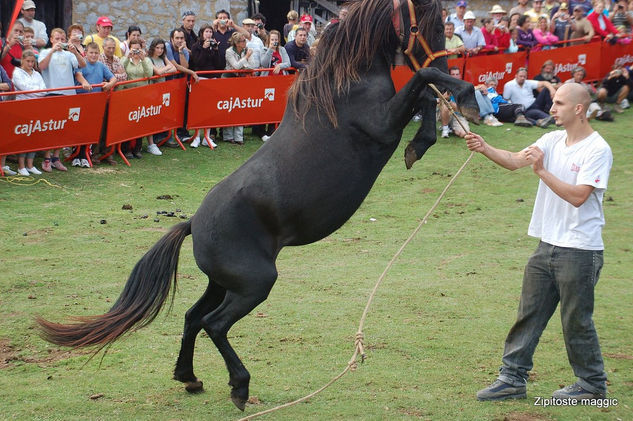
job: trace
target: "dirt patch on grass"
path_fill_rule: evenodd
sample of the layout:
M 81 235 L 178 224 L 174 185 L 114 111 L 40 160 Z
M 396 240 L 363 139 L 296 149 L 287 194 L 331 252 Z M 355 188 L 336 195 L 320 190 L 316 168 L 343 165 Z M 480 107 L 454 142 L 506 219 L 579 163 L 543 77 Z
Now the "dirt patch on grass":
M 618 359 L 633 360 L 633 356 L 625 354 L 619 353 L 604 353 L 603 355 L 606 357 L 614 359 Z
M 548 421 L 552 419 L 541 414 L 530 413 L 524 412 L 513 412 L 503 416 L 503 418 L 499 418 L 496 420 L 509 421 Z
M 22 350 L 11 345 L 8 339 L 0 338 L 0 369 L 5 369 L 12 366 L 17 362 L 21 362 L 42 365 L 46 365 L 75 356 L 89 354 L 91 350 L 68 350 L 56 348 L 49 348 L 47 351 L 47 355 L 41 356 L 28 356 L 20 355 Z
M 113 168 L 105 167 L 100 167 L 94 166 L 91 171 L 91 173 L 100 174 L 111 174 L 116 172 L 117 171 Z

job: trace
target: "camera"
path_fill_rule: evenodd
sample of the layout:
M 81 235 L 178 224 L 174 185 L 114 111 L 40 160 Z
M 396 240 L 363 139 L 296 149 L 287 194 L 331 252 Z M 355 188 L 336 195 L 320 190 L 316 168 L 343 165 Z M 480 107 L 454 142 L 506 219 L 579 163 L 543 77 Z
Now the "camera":
M 75 37 L 81 42 L 83 40 L 83 36 L 84 35 L 80 34 Z
M 213 49 L 217 48 L 219 44 L 215 39 L 212 38 L 208 40 L 210 44 L 209 47 L 209 48 L 213 48 Z
M 139 49 L 133 49 L 130 51 L 134 54 L 138 54 L 142 51 Z
M 263 23 L 259 22 L 261 23 L 257 23 L 257 28 L 261 30 L 261 29 L 265 28 L 264 27 Z
M 220 19 L 219 22 L 221 25 L 225 25 L 227 24 L 227 20 L 225 19 Z
M 20 35 L 19 36 L 18 34 L 17 39 L 20 44 L 24 44 L 24 36 Z
M 273 42 L 273 46 L 276 47 L 280 46 L 279 45 L 279 43 L 280 42 L 277 41 Z
M 64 50 L 68 50 L 69 44 L 67 43 L 60 43 L 61 49 Z

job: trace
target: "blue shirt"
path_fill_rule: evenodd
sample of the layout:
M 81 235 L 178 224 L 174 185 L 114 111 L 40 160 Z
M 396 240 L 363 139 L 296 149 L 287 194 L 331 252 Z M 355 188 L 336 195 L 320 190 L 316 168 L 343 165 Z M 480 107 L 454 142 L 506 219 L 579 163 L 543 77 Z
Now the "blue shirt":
M 98 61 L 95 63 L 91 63 L 86 60 L 86 65 L 84 68 L 80 68 L 79 70 L 87 81 L 92 85 L 101 83 L 105 81 L 108 81 L 114 77 L 114 75 L 108 68 L 104 63 Z M 100 92 L 103 90 L 100 88 L 94 88 L 91 92 Z M 86 93 L 91 91 L 86 91 L 82 89 L 77 91 L 79 93 Z

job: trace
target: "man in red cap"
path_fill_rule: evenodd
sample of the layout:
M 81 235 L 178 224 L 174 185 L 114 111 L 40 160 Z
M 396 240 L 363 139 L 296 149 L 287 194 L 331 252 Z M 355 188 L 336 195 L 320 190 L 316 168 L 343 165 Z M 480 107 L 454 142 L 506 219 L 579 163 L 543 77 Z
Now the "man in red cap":
M 116 46 L 115 50 L 114 55 L 120 58 L 123 56 L 120 46 L 121 42 L 115 37 L 111 33 L 113 26 L 113 24 L 110 18 L 106 16 L 102 16 L 98 18 L 96 23 L 97 33 L 85 37 L 83 41 L 83 45 L 87 45 L 92 42 L 94 42 L 98 44 L 101 53 L 103 53 L 103 40 L 108 37 L 114 39 L 116 42 Z
M 315 37 L 313 27 L 313 17 L 307 14 L 301 15 L 299 26 L 297 27 L 305 29 L 308 35 L 307 40 L 307 45 L 310 47 L 315 40 Z M 295 39 L 296 32 L 297 28 L 293 28 L 288 35 L 288 41 L 291 41 Z

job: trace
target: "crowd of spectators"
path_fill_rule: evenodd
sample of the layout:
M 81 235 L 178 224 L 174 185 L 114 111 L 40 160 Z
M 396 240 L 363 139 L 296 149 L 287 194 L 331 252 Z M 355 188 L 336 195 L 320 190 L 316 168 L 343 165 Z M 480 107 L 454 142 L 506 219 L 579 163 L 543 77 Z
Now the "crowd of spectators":
M 197 14 L 186 10 L 181 16 L 181 23 L 175 26 L 166 40 L 157 37 L 146 41 L 140 27 L 134 24 L 127 29 L 123 42 L 112 35 L 114 23 L 108 16 L 102 16 L 97 19 L 94 33 L 87 33 L 83 25 L 73 24 L 66 30 L 55 28 L 49 32 L 44 23 L 35 19 L 36 5 L 33 0 L 25 0 L 22 5 L 21 16 L 1 41 L 0 72 L 0 92 L 47 90 L 42 92 L 0 96 L 0 100 L 17 100 L 52 95 L 72 95 L 111 89 L 128 89 L 173 78 L 188 76 L 194 84 L 202 78 L 229 77 L 245 77 L 246 73 L 233 72 L 221 73 L 208 71 L 272 69 L 251 74 L 257 76 L 285 74 L 292 68 L 300 71 L 309 64 L 313 52 L 309 46 L 316 46 L 318 36 L 312 16 L 290 11 L 283 32 L 266 30 L 266 17 L 258 13 L 237 23 L 226 10 L 217 10 L 213 22 L 203 23 L 196 32 Z M 25 176 L 66 169 L 60 158 L 61 150 L 44 151 L 41 171 L 33 163 L 34 153 L 18 155 L 18 173 Z M 99 145 L 82 146 L 66 152 L 73 166 L 89 168 L 101 159 L 89 160 L 92 154 L 99 155 L 104 162 L 115 165 L 112 150 L 106 150 L 103 133 Z M 176 133 L 194 149 L 200 145 L 216 147 L 220 136 L 216 128 L 205 128 L 202 141 L 197 130 L 193 136 L 183 127 Z M 147 152 L 160 157 L 159 141 L 169 147 L 179 146 L 166 132 L 147 137 Z M 222 141 L 238 144 L 244 143 L 243 127 L 227 127 L 222 132 Z M 142 138 L 122 144 L 122 151 L 128 159 L 141 158 Z M 276 127 L 263 125 L 253 127 L 253 133 L 267 141 Z M 2 155 L 0 163 L 5 175 L 17 175 L 6 163 L 6 157 Z M 51 92 L 49 88 L 61 88 Z

